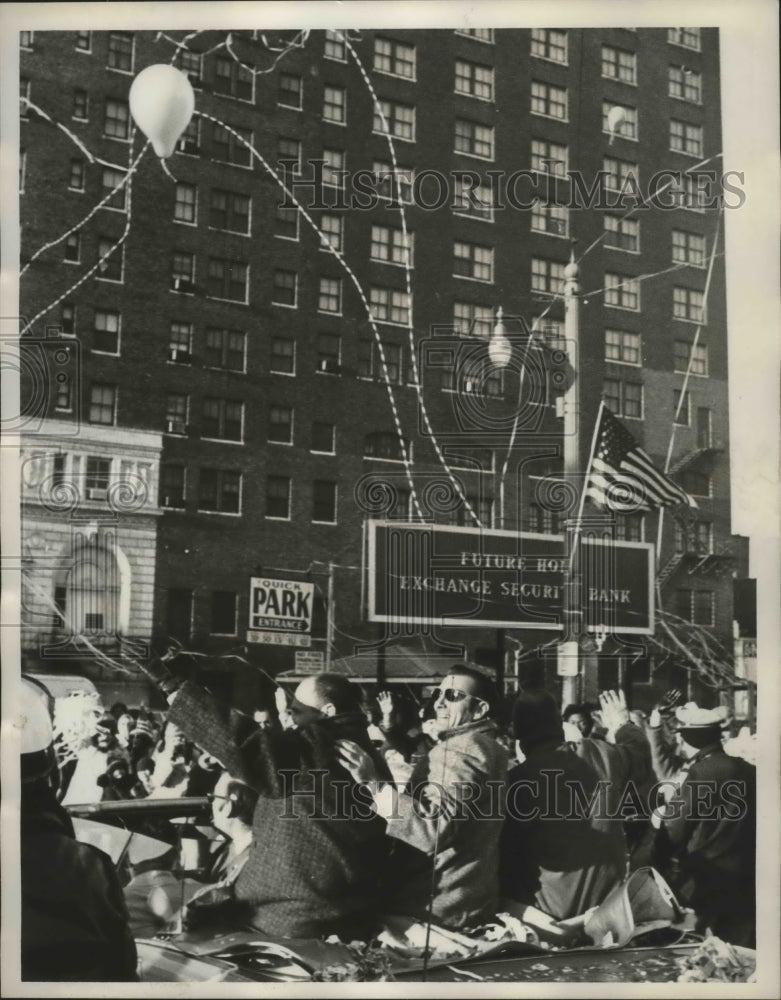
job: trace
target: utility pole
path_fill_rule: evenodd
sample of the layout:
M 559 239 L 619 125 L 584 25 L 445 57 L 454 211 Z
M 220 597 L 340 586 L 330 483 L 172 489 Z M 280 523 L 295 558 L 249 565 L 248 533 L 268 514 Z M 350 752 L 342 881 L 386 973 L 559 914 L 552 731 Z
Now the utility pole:
M 563 618 L 563 636 L 558 653 L 558 672 L 562 679 L 562 701 L 564 706 L 580 701 L 581 672 L 580 639 L 583 633 L 583 607 L 579 566 L 579 504 L 574 515 L 568 519 L 566 537 Z M 582 490 L 580 460 L 580 408 L 579 391 L 580 387 L 579 356 L 579 269 L 574 257 L 574 248 L 564 272 L 565 333 L 566 345 L 575 374 L 563 400 L 564 418 L 564 443 L 563 447 L 564 479 L 579 495 Z

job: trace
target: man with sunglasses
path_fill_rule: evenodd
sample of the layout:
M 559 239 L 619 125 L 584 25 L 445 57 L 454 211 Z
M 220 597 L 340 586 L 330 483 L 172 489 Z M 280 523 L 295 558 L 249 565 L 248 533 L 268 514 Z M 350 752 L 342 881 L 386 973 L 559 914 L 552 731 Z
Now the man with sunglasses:
M 508 754 L 496 739 L 497 729 L 491 717 L 497 699 L 492 681 L 480 671 L 464 664 L 455 664 L 439 684 L 434 705 L 439 730 L 437 742 L 413 769 L 408 792 L 382 782 L 368 755 L 357 745 L 342 741 L 339 747 L 342 762 L 357 781 L 365 782 L 372 791 L 375 811 L 385 818 L 394 849 L 391 863 L 392 883 L 383 902 L 385 912 L 425 920 L 430 917 L 439 925 L 454 928 L 474 927 L 494 915 L 498 899 L 499 840 L 503 821 Z
M 374 754 L 360 707 L 360 689 L 341 676 L 329 673 L 308 677 L 299 683 L 288 709 L 295 728 L 262 729 L 252 717 L 228 707 L 193 679 L 181 685 L 160 662 L 145 668 L 169 697 L 169 720 L 216 758 L 231 775 L 259 794 L 253 817 L 253 839 L 249 856 L 233 886 L 236 902 L 245 903 L 251 924 L 264 934 L 286 938 L 326 937 L 336 933 L 345 941 L 372 934 L 380 876 L 387 869 L 388 851 L 383 822 L 373 814 L 359 788 L 337 761 L 336 741 L 352 740 L 369 754 Z M 375 766 L 383 777 L 391 778 L 381 757 L 374 755 Z

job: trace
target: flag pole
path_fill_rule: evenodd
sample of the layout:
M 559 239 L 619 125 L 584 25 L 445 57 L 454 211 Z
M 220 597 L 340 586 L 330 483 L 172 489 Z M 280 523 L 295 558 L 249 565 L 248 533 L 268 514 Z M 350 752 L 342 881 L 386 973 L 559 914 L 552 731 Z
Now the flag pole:
M 583 512 L 588 484 L 594 457 L 601 424 L 602 414 L 605 408 L 604 399 L 600 397 L 600 403 L 592 437 L 589 456 L 582 488 L 581 490 L 576 523 L 576 531 L 572 550 L 570 554 L 570 565 L 573 563 L 581 532 Z
M 575 375 L 564 397 L 564 414 L 563 471 L 566 482 L 576 482 L 580 472 L 580 419 L 579 284 L 579 267 L 575 260 L 573 246 L 569 261 L 564 270 L 565 337 Z M 581 679 L 581 659 L 578 640 L 582 632 L 583 605 L 581 590 L 574 559 L 569 559 L 566 565 L 564 577 L 563 636 L 558 648 L 557 674 L 562 678 L 562 705 L 578 702 Z M 579 530 L 575 524 L 575 538 Z

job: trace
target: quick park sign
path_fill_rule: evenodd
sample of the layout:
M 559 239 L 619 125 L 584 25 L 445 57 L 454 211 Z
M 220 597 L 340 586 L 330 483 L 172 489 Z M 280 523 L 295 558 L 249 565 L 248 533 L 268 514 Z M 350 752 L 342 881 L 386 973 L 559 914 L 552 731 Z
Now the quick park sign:
M 561 629 L 565 581 L 568 568 L 565 537 L 559 535 L 369 520 L 365 526 L 365 572 L 368 619 L 377 622 L 549 630 Z M 654 545 L 584 535 L 580 541 L 579 568 L 586 629 L 594 631 L 642 635 L 654 632 Z

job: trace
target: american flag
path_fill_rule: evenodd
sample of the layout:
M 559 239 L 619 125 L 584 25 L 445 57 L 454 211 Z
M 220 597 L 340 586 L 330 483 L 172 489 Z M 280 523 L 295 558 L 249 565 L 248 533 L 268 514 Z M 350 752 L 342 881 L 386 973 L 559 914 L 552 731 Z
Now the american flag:
M 592 458 L 588 473 L 585 493 L 597 506 L 617 512 L 647 511 L 683 503 L 695 508 L 699 506 L 694 499 L 665 474 L 658 470 L 649 456 L 638 444 L 634 438 L 603 403 L 600 408 Z

